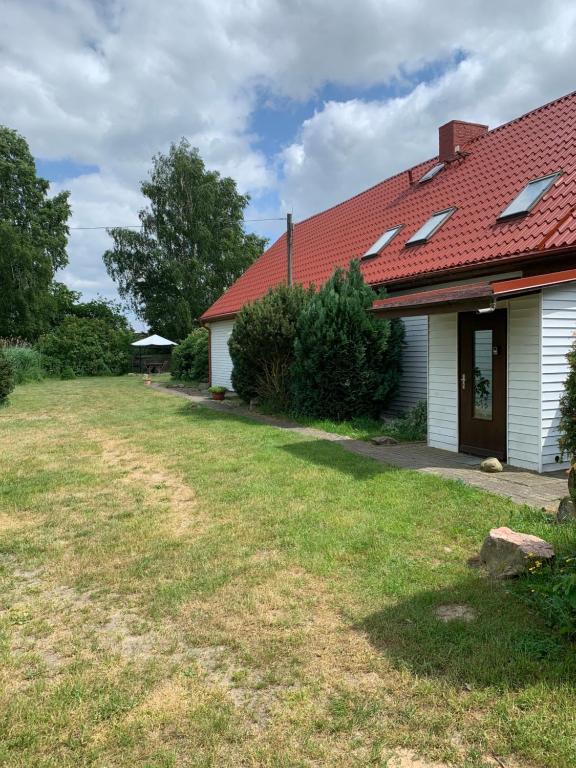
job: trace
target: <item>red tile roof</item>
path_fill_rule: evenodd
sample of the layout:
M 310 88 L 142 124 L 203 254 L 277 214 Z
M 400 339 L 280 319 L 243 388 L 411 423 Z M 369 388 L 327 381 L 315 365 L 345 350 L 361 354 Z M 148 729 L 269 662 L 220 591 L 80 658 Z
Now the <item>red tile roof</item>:
M 402 172 L 344 202 L 295 225 L 293 253 L 293 279 L 295 283 L 322 285 L 337 266 L 347 266 L 352 259 L 359 257 L 391 226 L 402 224 L 404 228 L 378 256 L 361 264 L 368 283 L 379 284 L 493 262 L 519 254 L 576 246 L 576 96 L 574 92 L 472 140 L 464 149 L 464 157 L 449 164 L 428 183 L 411 185 L 408 172 Z M 286 242 L 283 234 L 203 316 L 203 320 L 234 314 L 246 303 L 263 296 L 270 288 L 286 280 Z M 564 172 L 528 215 L 499 223 L 496 218 L 529 181 L 559 170 Z M 406 248 L 405 242 L 433 213 L 452 206 L 458 209 L 427 243 Z M 411 169 L 414 182 L 439 161 L 437 156 Z

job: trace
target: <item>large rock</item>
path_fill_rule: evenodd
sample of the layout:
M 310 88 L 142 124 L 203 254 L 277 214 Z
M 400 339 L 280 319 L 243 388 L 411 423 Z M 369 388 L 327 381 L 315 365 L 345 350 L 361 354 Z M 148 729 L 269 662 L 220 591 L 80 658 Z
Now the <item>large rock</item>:
M 561 523 L 576 520 L 576 508 L 571 496 L 566 496 L 561 499 L 557 512 L 557 520 Z
M 492 577 L 502 579 L 515 577 L 520 575 L 535 562 L 548 562 L 552 560 L 555 554 L 552 545 L 540 538 L 535 536 L 516 532 L 507 527 L 492 529 L 482 545 L 480 556 L 481 561 L 487 566 L 489 572 Z
M 480 465 L 480 469 L 484 472 L 489 473 L 495 473 L 502 472 L 503 468 L 501 463 L 498 459 L 494 457 L 490 457 L 482 461 Z

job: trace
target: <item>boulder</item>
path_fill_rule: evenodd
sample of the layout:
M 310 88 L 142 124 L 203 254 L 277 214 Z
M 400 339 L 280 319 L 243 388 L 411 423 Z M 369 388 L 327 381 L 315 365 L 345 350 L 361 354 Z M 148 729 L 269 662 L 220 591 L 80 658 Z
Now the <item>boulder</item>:
M 481 462 L 480 467 L 481 471 L 488 473 L 495 473 L 502 472 L 503 468 L 501 463 L 498 459 L 494 457 L 489 458 L 485 459 Z
M 557 520 L 559 523 L 576 520 L 576 508 L 571 496 L 566 496 L 561 499 L 557 512 Z
M 371 438 L 370 442 L 376 445 L 397 445 L 399 441 L 389 436 L 384 435 Z
M 572 465 L 568 473 L 568 488 L 570 495 L 574 494 L 576 487 L 576 464 L 572 464 Z
M 511 578 L 518 576 L 525 572 L 530 566 L 538 561 L 542 563 L 551 561 L 555 555 L 552 545 L 540 538 L 532 535 L 516 532 L 507 527 L 491 529 L 483 544 L 480 553 L 480 558 L 492 577 L 500 579 Z

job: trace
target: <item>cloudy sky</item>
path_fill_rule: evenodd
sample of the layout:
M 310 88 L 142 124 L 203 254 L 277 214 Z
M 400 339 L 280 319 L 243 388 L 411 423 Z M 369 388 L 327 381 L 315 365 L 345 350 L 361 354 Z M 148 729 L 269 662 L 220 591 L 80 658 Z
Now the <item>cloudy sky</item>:
M 137 224 L 140 205 L 139 182 L 147 175 L 152 155 L 185 135 L 197 147 L 208 165 L 235 178 L 241 190 L 253 196 L 247 219 L 276 218 L 291 209 L 296 221 L 340 201 L 395 172 L 437 153 L 437 126 L 453 118 L 483 122 L 495 126 L 576 88 L 576 4 L 571 0 L 352 0 L 39 0 L 0 0 L 0 122 L 20 131 L 28 139 L 40 173 L 51 181 L 53 190 L 71 189 L 72 228 Z M 109 242 L 105 230 L 72 230 L 70 240 L 70 264 L 62 278 L 86 297 L 116 294 L 100 259 Z M 249 222 L 246 226 L 273 239 L 281 232 L 282 222 Z

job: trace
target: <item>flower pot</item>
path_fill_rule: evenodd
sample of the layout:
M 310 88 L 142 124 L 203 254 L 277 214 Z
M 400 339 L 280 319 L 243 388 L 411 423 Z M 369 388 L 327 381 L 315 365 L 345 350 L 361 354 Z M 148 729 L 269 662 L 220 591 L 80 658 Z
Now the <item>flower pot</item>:
M 223 401 L 225 398 L 225 393 L 217 392 L 212 392 L 211 395 L 212 399 L 218 401 Z

